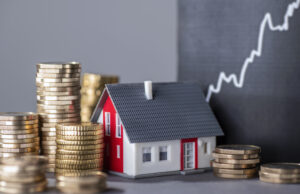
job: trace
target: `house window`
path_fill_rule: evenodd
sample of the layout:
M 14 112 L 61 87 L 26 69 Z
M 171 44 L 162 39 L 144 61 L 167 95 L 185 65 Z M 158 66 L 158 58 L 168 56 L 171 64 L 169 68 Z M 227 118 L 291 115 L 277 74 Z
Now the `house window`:
M 162 146 L 160 147 L 159 148 L 159 160 L 162 161 L 168 160 L 168 147 L 166 146 Z
M 207 142 L 204 142 L 203 147 L 204 154 L 207 154 Z
M 151 147 L 147 147 L 143 148 L 143 163 L 150 162 L 151 162 Z
M 117 158 L 120 158 L 120 145 L 117 145 Z
M 105 112 L 105 128 L 106 132 L 105 130 L 107 136 L 110 136 L 111 130 L 111 125 L 110 112 Z
M 120 118 L 118 113 L 116 113 L 116 137 L 121 138 L 121 123 Z

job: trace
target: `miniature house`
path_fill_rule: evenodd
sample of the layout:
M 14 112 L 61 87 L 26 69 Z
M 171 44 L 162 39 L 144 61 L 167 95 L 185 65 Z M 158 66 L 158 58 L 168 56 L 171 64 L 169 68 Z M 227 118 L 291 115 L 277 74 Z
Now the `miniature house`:
M 211 154 L 215 147 L 216 143 L 216 136 L 221 136 L 223 133 L 215 117 L 206 101 L 199 85 L 195 83 L 153 83 L 148 81 L 144 83 L 130 84 L 108 84 L 103 92 L 92 117 L 92 122 L 98 122 L 103 123 L 105 132 L 105 151 L 104 155 L 105 167 L 109 172 L 120 175 L 133 178 L 162 175 L 166 174 L 196 172 L 210 167 Z

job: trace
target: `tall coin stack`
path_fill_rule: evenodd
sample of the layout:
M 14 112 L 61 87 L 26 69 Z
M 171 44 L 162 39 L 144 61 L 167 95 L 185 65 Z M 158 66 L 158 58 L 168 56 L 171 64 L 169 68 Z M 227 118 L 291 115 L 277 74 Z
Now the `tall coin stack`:
M 20 157 L 13 157 L 7 158 L 0 163 L 0 192 L 7 193 L 34 193 L 44 191 L 47 187 L 47 180 L 45 174 L 46 170 L 47 158 L 43 156 L 24 156 Z
M 252 145 L 222 145 L 217 147 L 213 153 L 214 160 L 212 161 L 212 165 L 214 174 L 218 177 L 224 178 L 241 179 L 246 179 L 256 177 L 258 173 L 258 165 L 260 162 L 260 157 L 259 155 L 261 150 L 260 147 Z
M 29 112 L 2 112 L 0 115 L 0 144 L 1 148 L 0 155 L 2 157 L 10 157 L 24 155 L 37 155 L 39 152 L 40 146 L 38 130 L 39 129 L 38 122 L 39 122 L 37 114 Z
M 81 116 L 82 122 L 89 122 L 92 114 L 96 106 L 100 96 L 106 84 L 118 83 L 119 79 L 118 76 L 102 75 L 97 74 L 85 73 L 82 80 L 81 97 Z
M 54 172 L 55 168 L 56 138 L 56 129 L 55 127 L 57 123 L 78 123 L 81 121 L 80 116 L 80 82 L 81 64 L 76 62 L 65 63 L 57 62 L 51 62 L 47 63 L 43 63 L 37 64 L 36 84 L 37 86 L 37 111 L 40 115 L 41 121 L 41 136 L 42 153 L 49 158 L 48 172 Z
M 264 182 L 273 183 L 283 184 L 300 183 L 300 163 L 268 163 L 270 164 L 265 164 L 261 166 L 261 169 L 259 173 L 259 179 Z
M 100 124 L 84 123 L 79 124 L 58 124 L 56 128 L 56 140 L 57 144 L 56 161 L 56 175 L 60 175 L 64 176 L 69 175 L 75 175 L 79 176 L 86 173 L 90 171 L 97 171 L 102 170 L 103 166 L 103 159 L 104 137 L 103 126 Z

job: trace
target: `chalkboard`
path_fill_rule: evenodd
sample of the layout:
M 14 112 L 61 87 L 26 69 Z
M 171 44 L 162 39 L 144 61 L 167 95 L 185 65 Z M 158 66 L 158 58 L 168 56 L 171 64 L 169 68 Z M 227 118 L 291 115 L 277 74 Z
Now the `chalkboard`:
M 300 162 L 300 24 L 300 0 L 243 0 L 185 0 L 178 3 L 179 14 L 179 69 L 178 80 L 183 81 L 199 81 L 214 112 L 223 129 L 225 136 L 219 140 L 219 143 L 236 143 L 260 145 L 262 149 L 262 158 L 264 162 L 279 161 Z

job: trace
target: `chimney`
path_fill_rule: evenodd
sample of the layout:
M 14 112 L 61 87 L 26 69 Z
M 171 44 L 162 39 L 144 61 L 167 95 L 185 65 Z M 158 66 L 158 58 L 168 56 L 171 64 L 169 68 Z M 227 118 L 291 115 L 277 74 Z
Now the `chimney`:
M 152 81 L 144 81 L 145 97 L 146 95 L 147 100 L 152 100 L 153 99 L 152 90 Z

